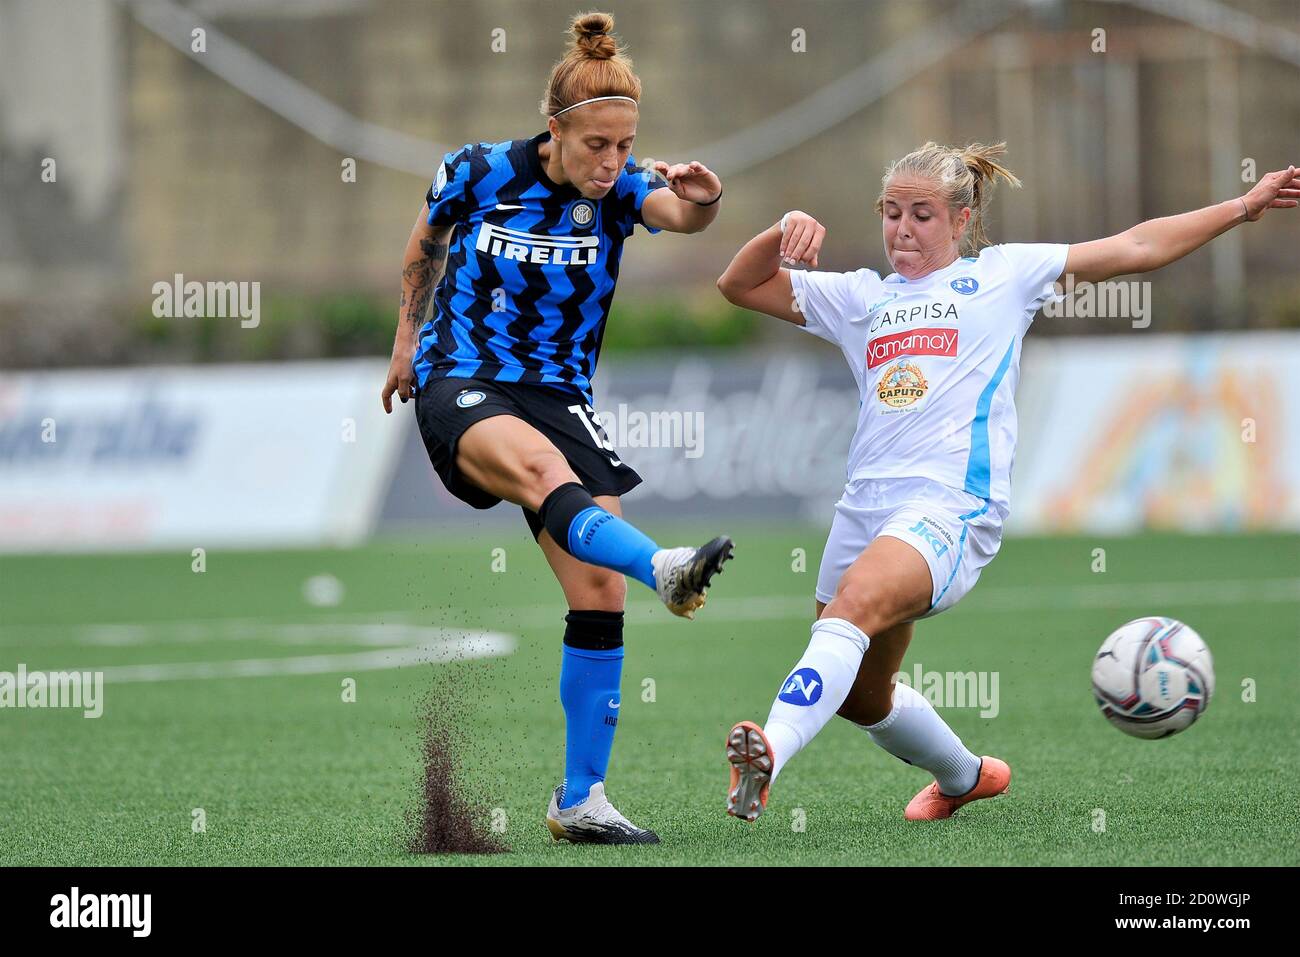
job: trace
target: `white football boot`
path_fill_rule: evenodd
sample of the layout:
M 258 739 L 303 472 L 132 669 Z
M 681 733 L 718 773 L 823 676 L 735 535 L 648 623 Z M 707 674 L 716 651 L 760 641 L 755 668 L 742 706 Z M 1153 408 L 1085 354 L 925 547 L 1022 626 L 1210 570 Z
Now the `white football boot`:
M 660 840 L 655 832 L 635 826 L 606 799 L 603 782 L 593 783 L 587 799 L 569 808 L 559 809 L 558 802 L 561 789 L 557 787 L 553 793 L 547 813 L 546 823 L 555 841 L 615 845 L 638 844 L 657 844 Z
M 714 575 L 721 572 L 723 564 L 733 556 L 734 546 L 730 537 L 720 536 L 698 548 L 685 547 L 657 550 L 652 557 L 652 565 L 657 591 L 662 601 L 673 614 L 692 619 L 696 610 L 705 604 L 707 587 Z

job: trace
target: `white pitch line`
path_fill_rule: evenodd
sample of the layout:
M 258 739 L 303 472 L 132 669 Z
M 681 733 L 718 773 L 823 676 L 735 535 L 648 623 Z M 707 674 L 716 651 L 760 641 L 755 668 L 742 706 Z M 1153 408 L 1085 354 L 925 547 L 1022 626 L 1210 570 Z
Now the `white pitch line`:
M 331 621 L 282 623 L 252 620 L 232 624 L 218 619 L 187 621 L 84 626 L 80 633 L 83 644 L 102 646 L 127 646 L 145 644 L 186 644 L 238 640 L 294 645 L 318 645 L 327 643 L 384 646 L 413 644 L 431 637 L 461 634 L 463 630 L 419 624 L 407 621 L 389 623 L 374 620 L 373 614 L 368 622 L 348 623 Z
M 1030 587 L 1016 586 L 973 590 L 969 599 L 972 609 L 987 612 L 1001 612 L 1010 610 L 1107 608 L 1140 604 L 1158 605 L 1168 603 L 1192 605 L 1277 604 L 1300 603 L 1300 578 L 1285 579 L 1190 581 L 1178 582 L 1114 583 L 1067 586 Z
M 518 645 L 514 636 L 492 632 L 477 632 L 455 638 L 447 638 L 411 647 L 396 647 L 362 652 L 279 658 L 244 659 L 218 662 L 192 662 L 115 666 L 80 670 L 101 671 L 107 683 L 154 682 L 181 680 L 309 675 L 384 670 L 405 666 L 430 663 L 438 664 L 510 655 Z
M 267 641 L 282 644 L 413 645 L 425 640 L 460 635 L 484 622 L 484 608 L 450 609 L 442 613 L 442 627 L 419 623 L 420 613 L 408 610 L 330 614 L 313 621 L 246 618 L 187 619 L 115 624 L 0 626 L 0 647 L 29 643 L 33 632 L 55 632 L 72 635 L 74 645 L 115 646 L 198 643 L 219 640 Z M 1139 583 L 1099 582 L 1094 584 L 1055 586 L 1021 585 L 976 588 L 959 606 L 963 614 L 1003 614 L 1019 611 L 1103 609 L 1141 606 L 1153 613 L 1165 613 L 1168 605 L 1217 606 L 1300 603 L 1300 578 L 1251 580 L 1173 581 Z M 811 620 L 814 606 L 811 592 L 805 595 L 711 597 L 703 612 L 707 620 L 717 623 Z M 497 607 L 490 611 L 491 625 L 519 628 L 557 627 L 563 618 L 563 602 Z M 627 605 L 628 620 L 640 627 L 651 625 L 688 627 L 654 601 L 634 600 Z
M 345 613 L 304 609 L 298 612 L 276 613 L 258 617 L 210 617 L 93 624 L 37 623 L 18 625 L 0 625 L 0 634 L 15 631 L 28 632 L 42 630 L 96 632 L 101 644 L 131 644 L 134 636 L 162 629 L 174 631 L 178 643 L 187 640 L 210 640 L 215 637 L 238 639 L 247 637 L 248 631 L 323 625 L 386 625 L 385 619 L 395 619 L 394 625 L 420 625 L 422 617 L 408 609 L 396 611 L 359 611 Z
M 1230 580 L 1136 583 L 1102 583 L 1072 586 L 1009 586 L 976 588 L 958 606 L 966 613 L 1002 614 L 1011 611 L 1108 609 L 1136 605 L 1163 606 L 1173 604 L 1184 605 L 1285 604 L 1300 603 L 1300 578 L 1260 580 Z M 815 601 L 811 592 L 805 596 L 711 597 L 700 614 L 718 622 L 812 619 Z M 559 620 L 556 606 L 533 606 L 499 609 L 512 625 L 544 626 Z M 675 624 L 679 621 L 653 602 L 629 601 L 626 614 L 639 625 Z

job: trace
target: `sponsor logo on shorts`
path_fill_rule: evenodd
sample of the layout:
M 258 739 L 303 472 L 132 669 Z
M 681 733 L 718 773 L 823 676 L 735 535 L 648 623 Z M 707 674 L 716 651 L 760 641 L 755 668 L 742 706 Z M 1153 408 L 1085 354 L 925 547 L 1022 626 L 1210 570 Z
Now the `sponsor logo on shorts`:
M 949 286 L 955 291 L 964 295 L 970 295 L 979 290 L 979 284 L 975 279 L 968 276 L 953 279 Z
M 933 533 L 938 535 L 950 546 L 954 544 L 954 538 L 945 526 L 940 522 L 930 516 L 922 515 L 919 520 L 918 524 L 923 524 L 931 529 Z
M 806 707 L 814 704 L 821 698 L 823 687 L 823 682 L 818 672 L 810 668 L 802 668 L 791 674 L 784 682 L 778 699 L 794 705 Z
M 912 405 L 925 396 L 929 387 L 928 383 L 919 367 L 911 362 L 901 361 L 886 368 L 876 387 L 877 395 L 880 402 L 886 406 L 895 409 L 905 408 Z
M 460 392 L 455 401 L 457 405 L 462 408 L 470 408 L 482 402 L 486 397 L 485 393 L 478 391 L 467 391 Z
M 942 557 L 949 549 L 931 529 L 927 527 L 926 520 L 922 519 L 916 522 L 909 530 L 923 539 L 932 547 L 936 557 Z
M 954 544 L 954 539 L 947 527 L 934 519 L 927 516 L 922 516 L 921 520 L 936 532 L 950 546 Z
M 877 338 L 868 342 L 866 356 L 868 369 L 873 369 L 885 363 L 904 356 L 929 355 L 952 357 L 957 355 L 959 334 L 957 329 L 927 328 L 897 333 Z

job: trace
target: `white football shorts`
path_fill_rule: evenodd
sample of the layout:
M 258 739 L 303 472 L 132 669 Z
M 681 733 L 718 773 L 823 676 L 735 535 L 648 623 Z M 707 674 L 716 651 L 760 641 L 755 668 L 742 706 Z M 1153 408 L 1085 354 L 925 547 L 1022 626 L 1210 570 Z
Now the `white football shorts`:
M 951 607 L 975 586 L 983 567 L 994 558 L 1001 544 L 1002 518 L 988 502 L 968 493 L 928 479 L 910 478 L 906 479 L 857 479 L 849 482 L 835 507 L 836 512 L 820 566 L 816 591 L 818 601 L 829 603 L 843 574 L 874 539 L 884 534 L 905 541 L 924 557 L 930 569 L 934 594 L 930 609 L 921 618 L 933 616 Z

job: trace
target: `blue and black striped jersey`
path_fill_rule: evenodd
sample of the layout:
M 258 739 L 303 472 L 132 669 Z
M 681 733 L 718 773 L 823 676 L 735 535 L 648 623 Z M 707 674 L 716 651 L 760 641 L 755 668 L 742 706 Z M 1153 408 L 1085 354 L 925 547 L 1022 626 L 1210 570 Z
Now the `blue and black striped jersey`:
M 547 130 L 531 139 L 471 144 L 446 155 L 427 196 L 430 226 L 453 224 L 445 273 L 436 290 L 432 317 L 421 329 L 413 368 L 419 385 L 438 377 L 477 378 L 575 388 L 590 402 L 592 377 L 617 279 L 623 243 L 638 223 L 652 233 L 660 231 L 643 222 L 640 209 L 648 192 L 665 185 L 661 178 L 638 169 L 631 155 L 611 190 L 600 200 L 587 199 L 571 184 L 557 185 L 545 173 L 537 147 L 551 136 Z

